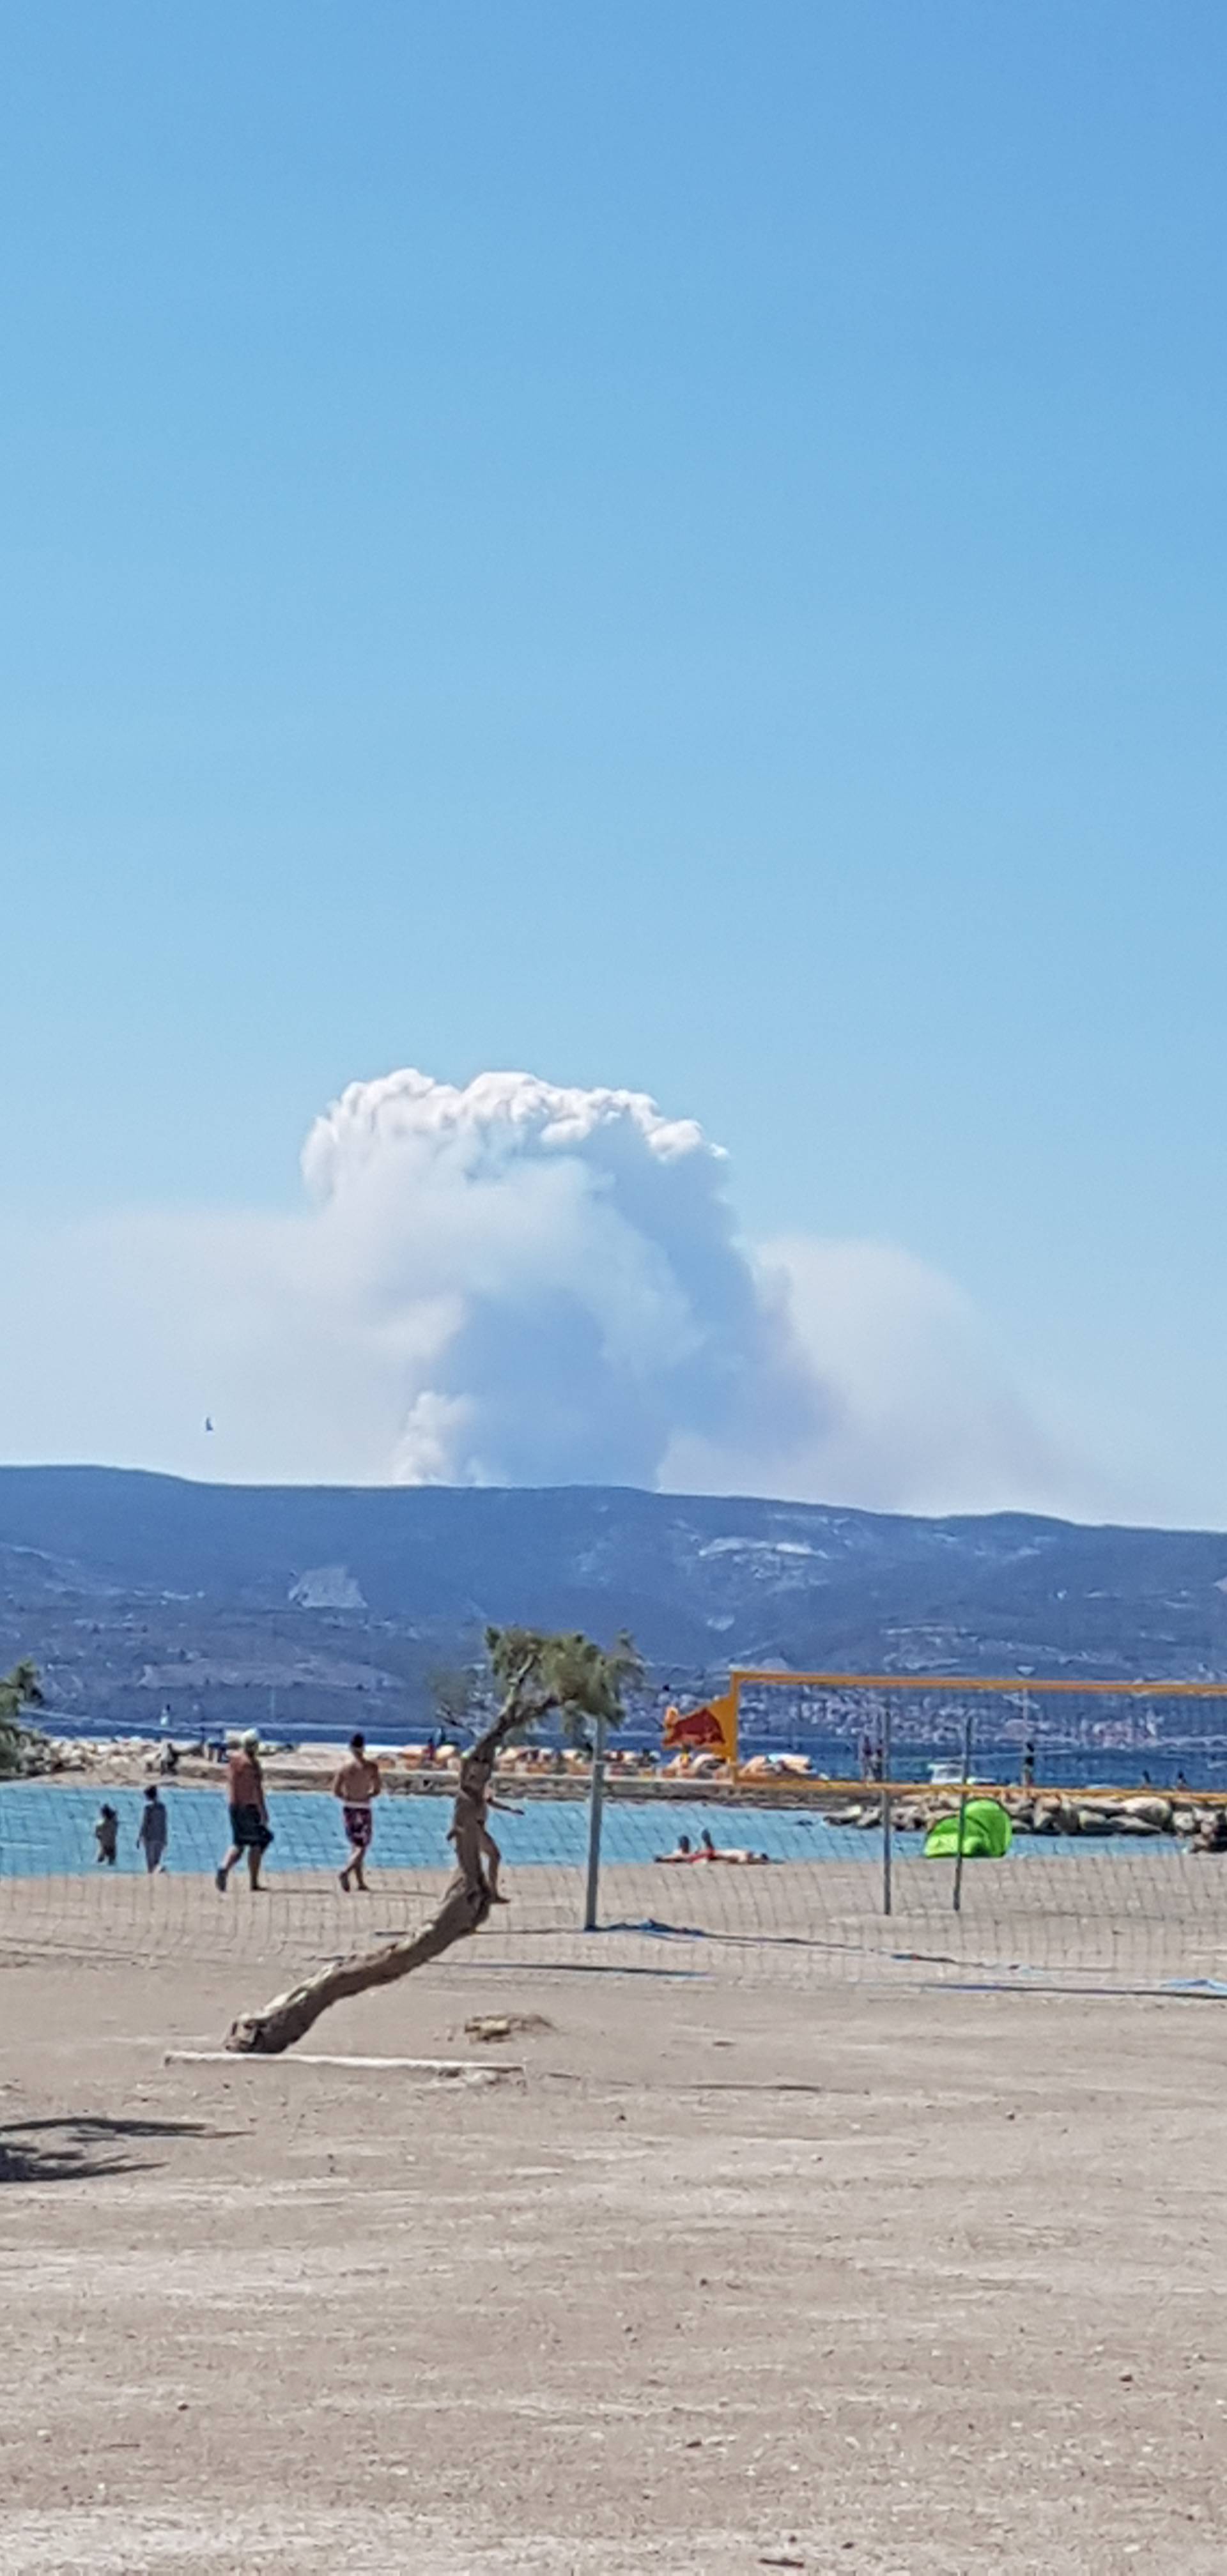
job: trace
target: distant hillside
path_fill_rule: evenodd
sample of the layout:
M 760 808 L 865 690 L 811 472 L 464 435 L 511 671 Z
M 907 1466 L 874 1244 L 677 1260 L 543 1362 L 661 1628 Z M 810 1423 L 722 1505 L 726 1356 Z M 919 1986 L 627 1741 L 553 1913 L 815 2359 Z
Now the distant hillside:
M 150 1721 L 167 1701 L 183 1726 L 200 1716 L 231 1722 L 276 1688 L 284 1724 L 348 1720 L 354 1692 L 372 1693 L 390 1719 L 425 1711 L 425 1672 L 471 1653 L 486 1619 L 584 1627 L 605 1638 L 626 1625 L 657 1668 L 699 1678 L 739 1661 L 854 1670 L 957 1670 L 1172 1677 L 1227 1674 L 1227 1539 L 1213 1534 L 1084 1527 L 1020 1515 L 930 1520 L 757 1500 L 692 1498 L 586 1486 L 553 1490 L 225 1488 L 102 1468 L 0 1468 L 0 1665 L 30 1651 L 47 1671 L 55 1702 L 66 1712 Z

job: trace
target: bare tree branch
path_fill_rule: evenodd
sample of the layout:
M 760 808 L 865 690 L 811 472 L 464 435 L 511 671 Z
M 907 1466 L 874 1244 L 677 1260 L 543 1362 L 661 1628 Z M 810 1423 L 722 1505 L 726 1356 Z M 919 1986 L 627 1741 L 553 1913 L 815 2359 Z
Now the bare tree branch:
M 449 1838 L 454 1842 L 457 1865 L 435 1916 L 416 1934 L 324 1969 L 255 2012 L 238 2016 L 224 2045 L 235 2053 L 277 2054 L 296 2043 L 331 2005 L 407 1976 L 480 1928 L 490 1913 L 494 1895 L 482 1864 L 480 1829 L 497 1753 L 508 1737 L 558 1708 L 619 1720 L 622 1682 L 639 1672 L 638 1660 L 626 1639 L 609 1655 L 580 1636 L 551 1637 L 534 1631 L 490 1629 L 486 1638 L 492 1669 L 504 1689 L 500 1709 L 463 1759 Z
M 239 2016 L 230 2029 L 224 2045 L 235 2053 L 278 2054 L 298 2042 L 326 2010 L 336 2003 L 409 1975 L 479 1928 L 491 1909 L 488 1888 L 475 1888 L 459 1870 L 451 1878 L 438 1913 L 417 1935 L 330 1966 L 272 2001 L 261 2011 Z

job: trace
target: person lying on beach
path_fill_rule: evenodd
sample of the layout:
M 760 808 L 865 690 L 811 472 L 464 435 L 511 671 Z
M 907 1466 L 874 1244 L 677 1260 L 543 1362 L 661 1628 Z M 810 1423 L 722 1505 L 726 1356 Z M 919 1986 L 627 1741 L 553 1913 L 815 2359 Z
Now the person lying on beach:
M 716 1847 L 709 1832 L 705 1831 L 700 1838 L 701 1848 L 696 1858 L 703 1860 L 737 1866 L 752 1866 L 768 1864 L 770 1856 L 762 1852 L 756 1852 L 746 1848 L 731 1848 L 721 1849 Z
M 699 1847 L 695 1850 L 686 1835 L 680 1833 L 674 1851 L 654 1856 L 659 1864 L 669 1865 L 715 1863 L 737 1866 L 754 1866 L 767 1864 L 771 1856 L 744 1848 L 719 1849 L 715 1846 L 710 1832 L 705 1830 L 700 1837 Z

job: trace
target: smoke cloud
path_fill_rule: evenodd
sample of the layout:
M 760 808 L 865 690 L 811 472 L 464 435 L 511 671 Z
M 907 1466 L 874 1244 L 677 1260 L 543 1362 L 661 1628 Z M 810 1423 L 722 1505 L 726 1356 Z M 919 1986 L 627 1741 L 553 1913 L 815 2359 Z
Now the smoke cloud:
M 890 1245 L 788 1241 L 757 1251 L 740 1238 L 724 1155 L 694 1121 L 668 1118 L 640 1092 L 560 1087 L 524 1074 L 484 1074 L 462 1089 L 408 1070 L 352 1085 L 313 1124 L 303 1150 L 304 1207 L 293 1216 L 137 1215 L 12 1241 L 0 1281 L 0 1454 L 13 1458 L 98 1458 L 240 1480 L 547 1484 L 577 1481 L 764 1493 L 899 1509 L 1096 1508 L 1099 1502 L 1037 1426 L 969 1303 L 952 1283 Z
M 783 1296 L 762 1279 L 736 1240 L 722 1156 L 693 1121 L 666 1120 L 647 1096 L 627 1091 L 564 1089 L 522 1074 L 485 1074 L 462 1090 L 407 1070 L 381 1081 L 353 1084 L 312 1129 L 303 1152 L 303 1174 L 371 1329 L 403 1345 L 392 1474 L 406 1481 L 655 1484 L 672 1442 L 687 1435 L 735 1452 L 753 1438 L 781 1443 L 820 1432 L 826 1399 L 798 1344 Z

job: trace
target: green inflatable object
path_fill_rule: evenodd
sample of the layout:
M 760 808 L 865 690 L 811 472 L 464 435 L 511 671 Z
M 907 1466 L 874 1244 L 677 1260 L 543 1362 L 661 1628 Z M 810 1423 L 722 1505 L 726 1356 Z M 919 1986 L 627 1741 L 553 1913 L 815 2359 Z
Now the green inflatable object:
M 1013 1837 L 1011 1821 L 1004 1808 L 995 1800 L 971 1799 L 963 1811 L 962 1851 L 965 1859 L 1004 1857 L 1010 1848 Z M 958 1857 L 960 1820 L 957 1813 L 941 1819 L 931 1828 L 925 1840 L 923 1856 L 927 1858 L 954 1858 Z

